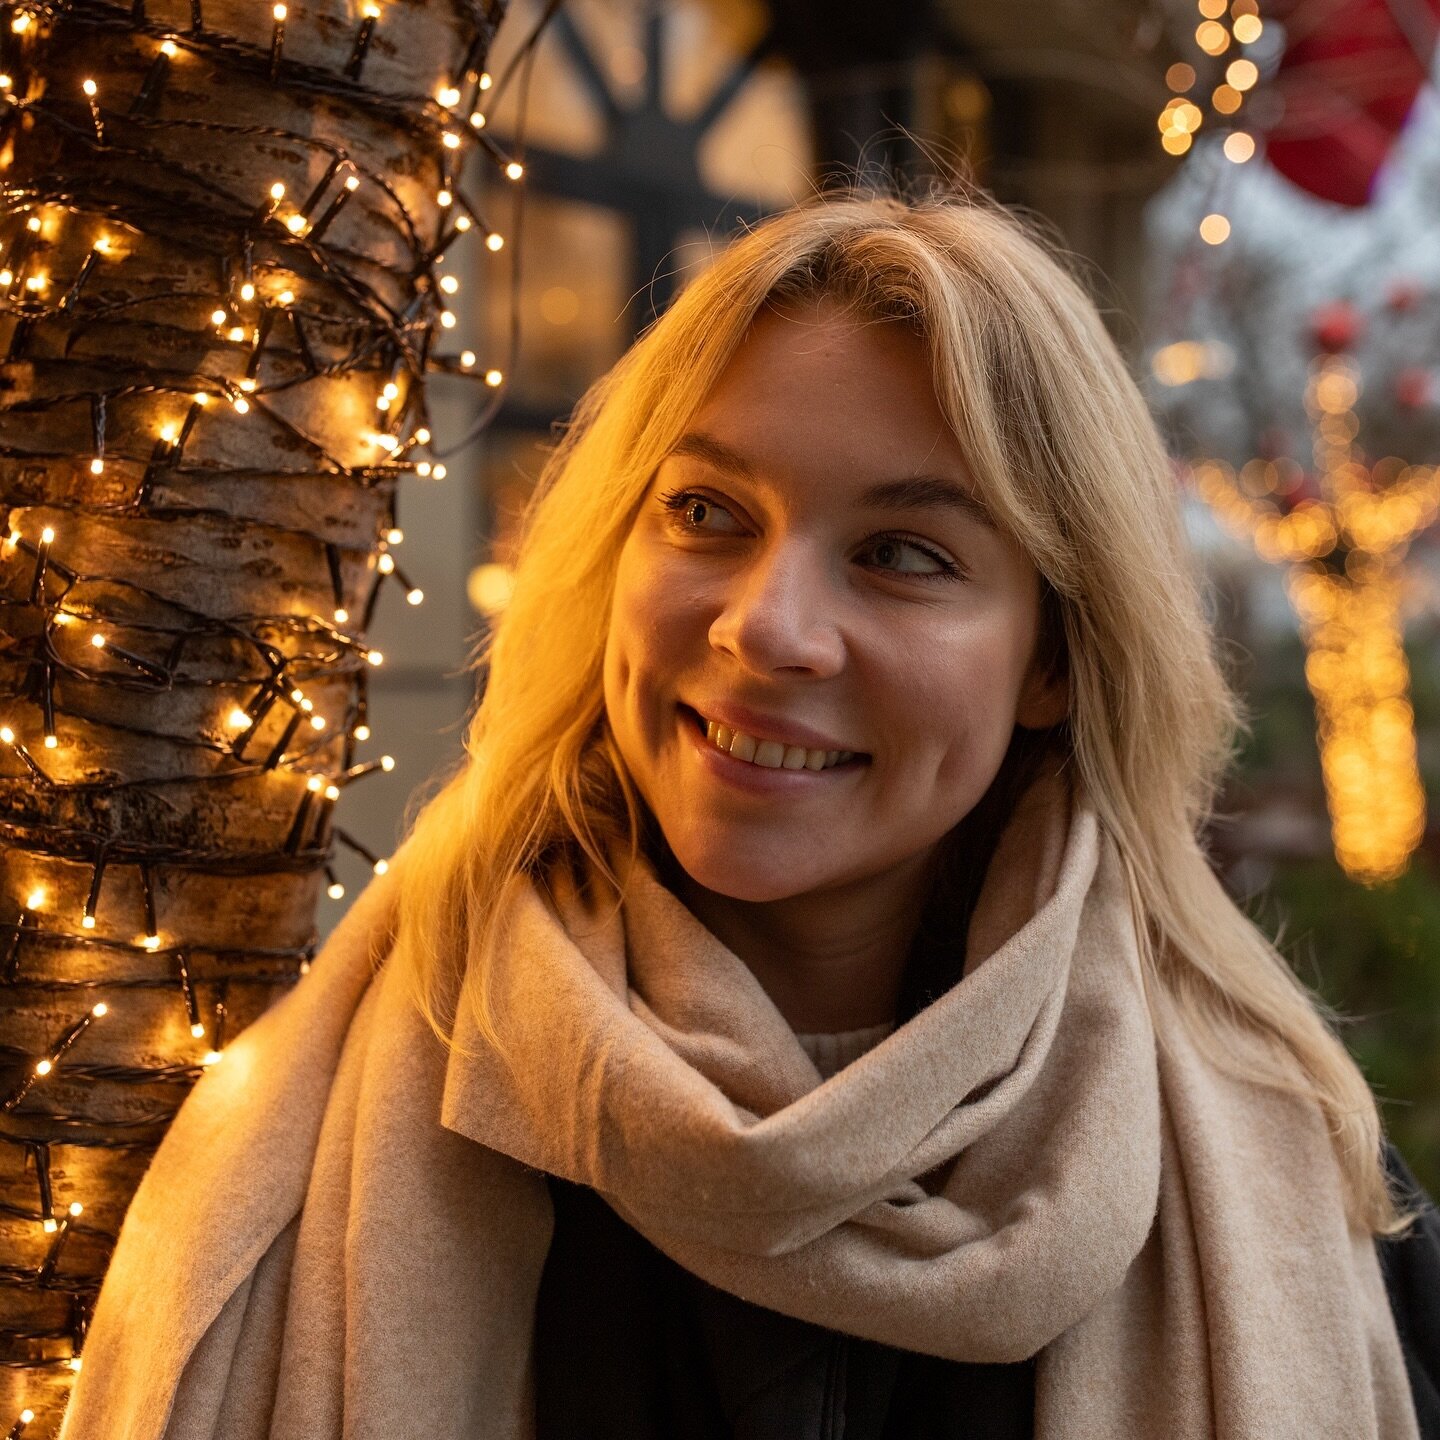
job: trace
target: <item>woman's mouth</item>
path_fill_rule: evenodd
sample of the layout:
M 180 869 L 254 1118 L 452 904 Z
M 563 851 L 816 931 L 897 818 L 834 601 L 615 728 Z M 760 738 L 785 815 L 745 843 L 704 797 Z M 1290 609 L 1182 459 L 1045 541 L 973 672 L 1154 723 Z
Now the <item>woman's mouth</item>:
M 859 752 L 809 748 L 752 735 L 707 719 L 688 706 L 682 705 L 681 709 L 692 726 L 703 738 L 706 745 L 723 753 L 738 761 L 761 769 L 820 772 L 842 767 L 853 768 L 868 762 L 869 757 Z

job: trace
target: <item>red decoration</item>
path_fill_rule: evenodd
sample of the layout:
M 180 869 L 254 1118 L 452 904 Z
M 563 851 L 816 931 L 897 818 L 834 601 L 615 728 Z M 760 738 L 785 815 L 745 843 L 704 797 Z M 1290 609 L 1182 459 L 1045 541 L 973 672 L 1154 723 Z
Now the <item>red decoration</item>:
M 1419 367 L 1407 367 L 1396 374 L 1394 382 L 1394 393 L 1397 404 L 1406 409 L 1420 409 L 1429 403 L 1431 393 L 1432 377 L 1428 371 Z
M 1391 282 L 1386 298 L 1386 304 L 1393 312 L 1402 313 L 1411 311 L 1417 307 L 1424 293 L 1423 288 L 1418 281 L 1409 277 L 1399 277 Z
M 1322 199 L 1356 207 L 1367 204 L 1376 178 L 1405 123 L 1419 90 L 1426 83 L 1440 32 L 1440 0 L 1411 0 L 1402 7 L 1385 0 L 1338 0 L 1324 4 L 1293 0 L 1275 7 L 1276 18 L 1286 25 L 1288 42 L 1274 82 L 1284 112 L 1268 136 L 1267 155 L 1271 164 L 1292 183 Z M 1396 18 L 1404 9 L 1405 29 Z
M 1325 352 L 1336 353 L 1352 349 L 1364 329 L 1364 317 L 1354 305 L 1347 301 L 1336 301 L 1320 307 L 1311 314 L 1311 328 L 1315 343 Z

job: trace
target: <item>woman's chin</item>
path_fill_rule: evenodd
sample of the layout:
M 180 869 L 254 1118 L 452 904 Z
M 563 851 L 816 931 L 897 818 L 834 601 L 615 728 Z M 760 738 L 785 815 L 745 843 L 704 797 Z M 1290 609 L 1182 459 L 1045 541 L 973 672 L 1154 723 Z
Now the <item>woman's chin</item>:
M 716 851 L 713 847 L 677 847 L 671 844 L 675 858 L 691 881 L 707 890 L 736 900 L 756 903 L 783 900 L 823 886 L 831 876 L 817 872 L 814 866 L 800 857 L 787 858 L 774 855 L 741 857 Z

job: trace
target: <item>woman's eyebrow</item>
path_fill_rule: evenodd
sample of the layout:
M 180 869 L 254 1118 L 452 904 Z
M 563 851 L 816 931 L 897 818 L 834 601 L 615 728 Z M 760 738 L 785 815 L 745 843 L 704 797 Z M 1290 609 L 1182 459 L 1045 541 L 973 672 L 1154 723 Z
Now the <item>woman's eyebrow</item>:
M 864 508 L 884 508 L 901 510 L 950 509 L 993 530 L 998 528 L 992 515 L 983 503 L 951 478 L 935 475 L 920 475 L 872 484 L 859 494 L 857 503 Z M 756 480 L 757 470 L 748 458 L 721 440 L 703 432 L 688 432 L 679 439 L 671 451 L 672 455 L 693 457 L 748 480 Z

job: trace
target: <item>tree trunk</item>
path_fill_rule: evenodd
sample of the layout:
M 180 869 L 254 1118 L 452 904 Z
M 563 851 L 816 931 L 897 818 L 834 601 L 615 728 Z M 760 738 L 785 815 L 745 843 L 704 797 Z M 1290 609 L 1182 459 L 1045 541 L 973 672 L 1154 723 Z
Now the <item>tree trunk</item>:
M 0 975 L 7 992 L 0 1016 L 0 1432 L 33 1409 L 31 1436 L 54 1433 L 114 1239 L 133 1191 L 177 1106 L 227 1043 L 309 967 L 315 907 L 335 840 L 331 811 L 342 787 L 381 762 L 364 759 L 368 623 L 383 583 L 405 577 L 394 564 L 396 480 L 425 463 L 425 371 L 458 368 L 429 354 L 442 315 L 444 250 L 489 234 L 456 185 L 466 152 L 478 144 L 505 162 L 470 116 L 483 100 L 481 70 L 504 0 L 305 1 L 285 7 L 227 0 L 124 4 L 76 3 L 0 10 L 5 202 L 0 231 L 0 487 L 8 536 L 0 545 Z

